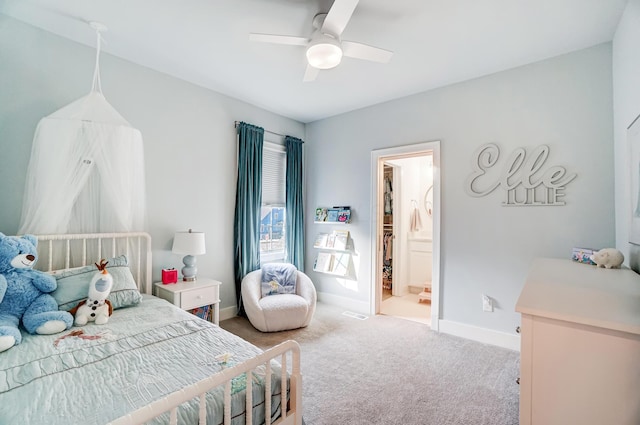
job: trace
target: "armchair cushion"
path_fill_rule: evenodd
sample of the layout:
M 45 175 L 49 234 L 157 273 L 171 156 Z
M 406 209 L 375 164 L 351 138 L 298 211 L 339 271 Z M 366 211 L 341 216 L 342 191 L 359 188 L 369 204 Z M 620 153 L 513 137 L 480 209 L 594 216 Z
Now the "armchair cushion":
M 262 274 L 261 287 L 262 297 L 280 294 L 296 294 L 296 289 L 297 271 L 296 267 L 291 264 L 283 263 L 269 263 L 262 266 Z

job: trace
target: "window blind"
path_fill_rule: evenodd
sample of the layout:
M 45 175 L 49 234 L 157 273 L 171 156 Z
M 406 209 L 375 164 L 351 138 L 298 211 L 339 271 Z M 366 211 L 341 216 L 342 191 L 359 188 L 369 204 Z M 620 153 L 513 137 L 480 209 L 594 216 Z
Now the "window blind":
M 263 146 L 263 162 L 262 185 L 262 201 L 263 205 L 280 206 L 285 206 L 286 164 L 286 153 L 284 147 L 271 143 L 265 142 Z

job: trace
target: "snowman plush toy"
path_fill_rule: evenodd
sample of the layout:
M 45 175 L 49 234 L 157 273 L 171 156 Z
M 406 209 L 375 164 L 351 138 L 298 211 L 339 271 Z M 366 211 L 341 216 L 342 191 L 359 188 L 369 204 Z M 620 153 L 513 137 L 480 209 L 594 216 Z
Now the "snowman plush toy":
M 99 270 L 93 277 L 89 286 L 88 299 L 81 302 L 69 312 L 75 316 L 75 325 L 81 326 L 90 322 L 94 322 L 99 325 L 106 324 L 113 311 L 111 303 L 107 298 L 113 285 L 113 278 L 106 268 L 108 261 L 102 259 L 100 264 L 94 263 Z

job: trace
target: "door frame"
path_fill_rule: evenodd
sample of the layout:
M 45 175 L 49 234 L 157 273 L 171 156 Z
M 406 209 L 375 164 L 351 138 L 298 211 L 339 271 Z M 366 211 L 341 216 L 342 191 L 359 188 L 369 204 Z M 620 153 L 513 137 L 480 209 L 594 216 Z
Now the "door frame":
M 370 236 L 372 241 L 371 248 L 371 270 L 372 282 L 370 302 L 370 311 L 372 315 L 379 314 L 382 300 L 382 253 L 383 195 L 383 164 L 385 160 L 416 156 L 423 154 L 431 154 L 433 161 L 433 235 L 432 239 L 433 253 L 432 276 L 431 325 L 431 329 L 435 331 L 439 330 L 441 294 L 441 258 L 440 254 L 441 226 L 441 176 L 440 172 L 441 166 L 440 141 L 433 141 L 375 150 L 371 151 L 371 221 Z

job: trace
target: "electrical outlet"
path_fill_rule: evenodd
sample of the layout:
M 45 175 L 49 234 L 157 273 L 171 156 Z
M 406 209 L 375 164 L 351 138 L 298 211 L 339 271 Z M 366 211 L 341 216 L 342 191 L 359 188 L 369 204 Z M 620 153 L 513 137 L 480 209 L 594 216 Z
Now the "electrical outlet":
M 482 296 L 483 304 L 483 311 L 488 312 L 493 312 L 493 304 L 492 299 L 488 296 L 483 294 Z

